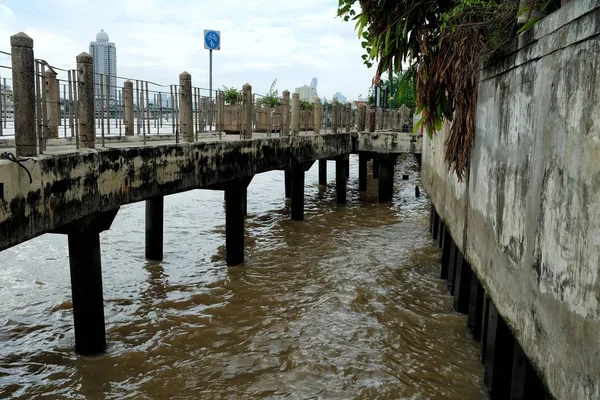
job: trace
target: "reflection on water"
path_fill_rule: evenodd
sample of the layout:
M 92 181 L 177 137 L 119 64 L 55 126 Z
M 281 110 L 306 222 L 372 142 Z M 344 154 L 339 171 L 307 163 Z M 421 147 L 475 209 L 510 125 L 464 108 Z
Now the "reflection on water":
M 397 168 L 394 204 L 378 205 L 372 201 L 376 194 L 375 182 L 370 182 L 368 201 L 359 203 L 357 188 L 357 160 L 353 158 L 347 206 L 336 206 L 333 162 L 329 167 L 329 187 L 319 191 L 316 164 L 306 175 L 306 222 L 290 221 L 283 197 L 283 172 L 276 171 L 256 176 L 248 189 L 246 266 L 227 268 L 224 261 L 224 217 L 222 192 L 196 190 L 165 198 L 165 255 L 162 263 L 144 260 L 144 203 L 122 207 L 111 230 L 101 234 L 108 349 L 106 355 L 87 359 L 74 355 L 67 244 L 65 236 L 46 235 L 1 253 L 0 284 L 0 398 L 147 399 L 196 398 L 219 399 L 271 398 L 312 399 L 485 399 L 476 344 L 467 334 L 466 317 L 452 312 L 452 301 L 438 277 L 440 254 L 427 232 L 428 198 L 414 198 L 414 186 L 419 183 L 418 170 L 411 157 L 404 157 Z M 410 174 L 410 181 L 400 180 L 403 173 Z

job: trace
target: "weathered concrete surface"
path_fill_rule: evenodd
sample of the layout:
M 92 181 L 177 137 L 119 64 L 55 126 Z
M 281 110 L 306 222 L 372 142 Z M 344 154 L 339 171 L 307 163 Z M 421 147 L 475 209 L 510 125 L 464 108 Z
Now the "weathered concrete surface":
M 534 29 L 519 37 L 506 57 L 481 71 L 476 121 L 476 137 L 466 182 L 460 184 L 447 172 L 443 160 L 444 132 L 431 141 L 426 138 L 423 147 L 423 183 L 443 220 L 521 345 L 554 396 L 561 399 L 600 399 L 600 40 L 600 4 L 596 1 L 583 1 L 571 3 L 539 23 Z
M 267 171 L 357 151 L 377 151 L 392 153 L 420 152 L 420 148 L 403 137 L 409 135 L 405 133 L 378 134 L 375 138 L 368 139 L 369 134 L 342 133 L 322 135 L 300 135 L 291 137 L 161 144 L 134 147 L 125 143 L 114 143 L 122 147 L 78 150 L 40 156 L 23 162 L 31 173 L 33 181 L 30 185 L 26 171 L 14 163 L 0 159 L 0 182 L 4 186 L 0 195 L 0 251 L 93 213 L 117 208 L 121 205 L 193 189 L 202 188 Z M 363 143 L 372 143 L 368 149 Z

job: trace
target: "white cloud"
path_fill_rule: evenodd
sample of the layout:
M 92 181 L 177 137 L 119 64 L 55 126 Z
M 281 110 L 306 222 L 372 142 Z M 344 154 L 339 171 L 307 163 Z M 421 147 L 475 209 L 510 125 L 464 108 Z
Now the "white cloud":
M 103 27 L 117 47 L 118 75 L 170 84 L 177 83 L 179 73 L 186 70 L 192 74 L 194 85 L 208 87 L 208 53 L 203 47 L 203 29 L 219 29 L 222 34 L 222 50 L 214 52 L 213 87 L 238 86 L 246 82 L 252 83 L 255 93 L 266 93 L 273 79 L 278 78 L 277 86 L 280 91 L 290 90 L 309 82 L 313 76 L 319 79 L 318 91 L 321 97 L 331 98 L 334 92 L 339 91 L 351 99 L 367 92 L 374 71 L 368 71 L 361 61 L 362 48 L 351 23 L 345 23 L 336 17 L 335 2 L 325 2 L 321 0 L 256 0 L 252 1 L 242 0 L 199 1 L 195 0 L 105 0 L 101 1 L 66 0 L 5 0 L 0 7 L 0 51 L 9 49 L 9 36 L 22 30 L 33 36 L 36 56 L 62 68 L 75 66 L 75 56 L 88 48 L 96 33 Z

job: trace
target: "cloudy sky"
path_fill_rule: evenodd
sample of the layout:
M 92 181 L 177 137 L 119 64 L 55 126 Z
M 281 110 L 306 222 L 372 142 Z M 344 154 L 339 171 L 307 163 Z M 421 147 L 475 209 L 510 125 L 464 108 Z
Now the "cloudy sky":
M 354 100 L 361 94 L 366 97 L 374 71 L 366 69 L 361 60 L 362 49 L 352 23 L 346 23 L 336 16 L 337 0 L 26 0 L 0 0 L 0 51 L 10 51 L 10 35 L 23 30 L 34 39 L 35 56 L 61 68 L 74 68 L 76 55 L 89 49 L 89 42 L 94 40 L 98 31 L 103 28 L 117 47 L 118 75 L 168 84 L 178 83 L 178 74 L 185 70 L 192 74 L 194 86 L 208 88 L 208 51 L 203 48 L 203 29 L 221 30 L 221 50 L 213 54 L 213 87 L 232 86 L 240 87 L 247 82 L 251 84 L 255 93 L 266 94 L 272 81 L 277 78 L 277 89 L 293 91 L 295 87 L 310 83 L 311 77 L 318 77 L 318 94 L 329 99 L 338 91 Z M 8 61 L 0 58 L 0 65 Z M 0 70 L 5 75 L 7 70 Z

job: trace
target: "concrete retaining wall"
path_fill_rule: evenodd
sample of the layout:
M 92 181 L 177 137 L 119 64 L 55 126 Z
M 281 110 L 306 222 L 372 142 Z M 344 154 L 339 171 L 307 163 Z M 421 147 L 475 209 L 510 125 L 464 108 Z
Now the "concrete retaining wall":
M 519 342 L 554 396 L 561 399 L 600 398 L 600 7 L 599 1 L 582 0 L 570 4 L 546 18 L 511 44 L 507 55 L 480 72 L 475 141 L 465 182 L 459 184 L 453 175 L 448 174 L 443 155 L 444 132 L 423 142 L 423 183 L 444 222 Z

